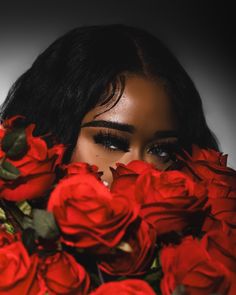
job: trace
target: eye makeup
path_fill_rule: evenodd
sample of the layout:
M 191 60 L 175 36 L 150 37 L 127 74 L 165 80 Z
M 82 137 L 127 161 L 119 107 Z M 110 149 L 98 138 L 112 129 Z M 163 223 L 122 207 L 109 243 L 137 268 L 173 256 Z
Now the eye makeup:
M 178 141 L 179 140 L 171 141 L 167 139 L 168 140 L 161 140 L 163 141 L 159 143 L 155 143 L 148 148 L 148 153 L 153 155 L 157 157 L 162 160 L 163 163 L 165 163 L 171 160 L 175 161 L 176 159 L 176 154 L 178 154 L 181 149 L 180 145 Z
M 129 142 L 127 138 L 123 137 L 120 136 L 114 133 L 112 133 L 109 131 L 99 131 L 98 133 L 93 136 L 94 142 L 97 144 L 101 145 L 106 149 L 112 151 L 119 151 L 128 152 L 129 150 Z
M 129 152 L 130 148 L 130 140 L 124 136 L 121 136 L 112 132 L 108 130 L 104 131 L 100 130 L 99 132 L 93 135 L 93 137 L 94 143 L 100 145 L 105 149 L 112 152 Z M 147 151 L 148 154 L 152 155 L 160 160 L 161 162 L 166 163 L 171 160 L 175 161 L 175 154 L 181 149 L 177 139 L 173 140 L 167 139 L 162 139 L 160 143 L 156 142 L 148 146 Z

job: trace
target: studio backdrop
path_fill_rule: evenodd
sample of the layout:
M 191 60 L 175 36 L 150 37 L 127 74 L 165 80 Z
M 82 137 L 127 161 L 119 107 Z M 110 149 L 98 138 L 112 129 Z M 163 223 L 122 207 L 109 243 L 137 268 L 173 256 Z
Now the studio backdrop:
M 228 162 L 229 166 L 236 168 L 236 138 L 235 134 L 236 122 L 236 102 L 235 95 L 236 91 L 235 48 L 235 37 L 233 19 L 233 9 L 227 3 L 212 1 L 161 1 L 157 0 L 135 1 L 110 0 L 64 1 L 24 1 L 2 1 L 0 9 L 0 104 L 3 102 L 12 83 L 25 71 L 29 68 L 37 56 L 54 40 L 72 28 L 83 25 L 121 23 L 140 27 L 149 31 L 160 38 L 172 51 L 180 61 L 193 80 L 202 98 L 205 113 L 208 124 L 219 140 L 221 150 L 229 155 Z

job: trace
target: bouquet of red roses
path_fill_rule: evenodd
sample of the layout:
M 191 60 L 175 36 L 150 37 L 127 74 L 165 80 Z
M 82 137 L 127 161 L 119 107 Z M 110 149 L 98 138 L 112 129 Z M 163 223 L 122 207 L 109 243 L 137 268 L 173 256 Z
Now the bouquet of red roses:
M 33 135 L 35 124 L 24 126 L 24 119 L 19 115 L 3 122 L 0 129 L 0 294 L 79 294 L 143 294 L 147 295 L 156 294 L 170 295 L 187 294 L 227 294 L 232 295 L 236 294 L 236 213 L 236 172 L 227 166 L 227 156 L 210 149 L 201 149 L 193 144 L 191 155 L 184 150 L 176 156 L 178 160 L 175 164 L 164 171 L 157 170 L 153 165 L 140 161 L 133 161 L 126 165 L 118 163 L 116 169 L 112 168 L 113 181 L 109 189 L 101 179 L 101 174 L 96 166 L 80 162 L 64 165 L 62 161 L 65 146 L 58 144 L 48 135 L 38 137 Z

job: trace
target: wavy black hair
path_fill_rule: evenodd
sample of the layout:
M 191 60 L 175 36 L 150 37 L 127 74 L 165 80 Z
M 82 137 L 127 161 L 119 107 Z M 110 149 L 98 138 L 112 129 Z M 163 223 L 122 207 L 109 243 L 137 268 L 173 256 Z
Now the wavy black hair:
M 96 106 L 110 101 L 118 89 L 118 85 L 122 85 L 119 97 L 121 96 L 125 85 L 125 73 L 141 75 L 150 78 L 158 79 L 163 82 L 172 101 L 179 124 L 179 131 L 180 139 L 184 147 L 189 150 L 190 146 L 194 143 L 203 148 L 212 148 L 219 151 L 217 138 L 208 127 L 204 115 L 201 98 L 192 80 L 174 56 L 157 37 L 142 29 L 120 24 L 86 26 L 73 29 L 55 41 L 37 58 L 33 64 L 12 86 L 5 101 L 1 107 L 0 115 L 3 120 L 13 115 L 20 114 L 26 117 L 28 123 L 36 123 L 35 135 L 41 135 L 50 132 L 55 135 L 59 142 L 69 145 L 63 161 L 68 162 L 73 149 L 76 143 L 82 119 L 87 112 Z M 112 86 L 112 91 L 108 93 L 108 85 Z

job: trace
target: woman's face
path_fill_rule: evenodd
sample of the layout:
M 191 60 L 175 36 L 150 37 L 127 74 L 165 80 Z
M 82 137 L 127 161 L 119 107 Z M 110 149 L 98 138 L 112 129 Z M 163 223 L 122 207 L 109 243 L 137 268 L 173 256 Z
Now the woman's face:
M 115 167 L 117 162 L 126 164 L 133 160 L 142 160 L 154 164 L 158 169 L 163 170 L 172 164 L 171 153 L 170 147 L 174 147 L 178 140 L 177 133 L 177 121 L 169 98 L 162 84 L 139 76 L 132 76 L 126 79 L 126 85 L 123 94 L 117 104 L 109 110 L 110 105 L 96 107 L 87 113 L 83 119 L 79 136 L 71 158 L 71 162 L 79 161 L 97 165 L 100 171 L 103 171 L 102 179 L 106 181 L 110 184 L 112 180 L 112 175 L 109 167 Z M 107 109 L 109 111 L 101 113 Z

